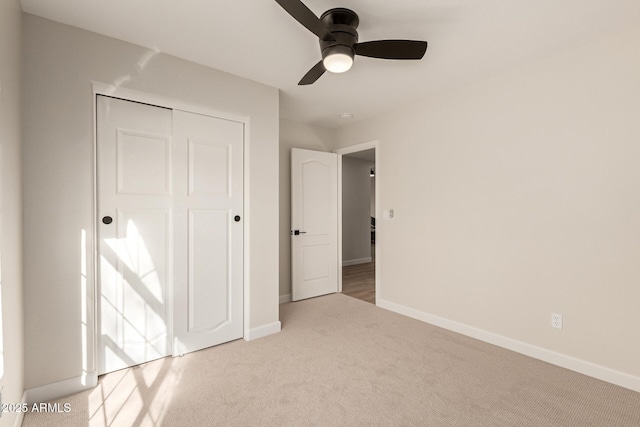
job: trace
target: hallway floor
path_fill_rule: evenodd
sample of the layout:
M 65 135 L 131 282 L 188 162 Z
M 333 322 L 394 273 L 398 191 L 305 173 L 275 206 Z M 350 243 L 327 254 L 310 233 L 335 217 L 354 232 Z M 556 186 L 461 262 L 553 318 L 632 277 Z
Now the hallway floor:
M 343 294 L 374 304 L 375 304 L 375 245 L 371 244 L 372 262 L 343 267 L 342 271 L 343 276 L 342 291 Z

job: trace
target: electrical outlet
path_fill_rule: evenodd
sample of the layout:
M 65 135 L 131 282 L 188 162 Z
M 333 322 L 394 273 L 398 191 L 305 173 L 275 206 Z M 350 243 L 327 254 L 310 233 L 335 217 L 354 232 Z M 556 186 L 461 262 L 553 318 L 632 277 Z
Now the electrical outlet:
M 561 329 L 563 328 L 563 321 L 562 314 L 555 313 L 551 313 L 551 326 L 552 328 Z

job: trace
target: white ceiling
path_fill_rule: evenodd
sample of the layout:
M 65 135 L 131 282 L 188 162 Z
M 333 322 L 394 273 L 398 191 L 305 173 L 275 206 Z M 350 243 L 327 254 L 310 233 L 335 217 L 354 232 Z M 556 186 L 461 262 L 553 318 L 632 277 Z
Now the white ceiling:
M 306 0 L 305 4 L 318 15 L 333 7 L 348 7 L 360 15 L 359 41 L 391 38 L 427 40 L 430 45 L 422 61 L 390 61 L 359 57 L 350 71 L 343 74 L 326 73 L 313 86 L 297 86 L 297 82 L 321 58 L 317 38 L 294 20 L 274 0 L 21 0 L 23 11 L 154 49 L 279 88 L 281 117 L 301 122 L 334 128 L 350 121 L 338 117 L 339 113 L 351 112 L 356 120 L 389 110 L 400 104 L 436 93 L 552 55 L 626 29 L 640 26 L 640 0 Z

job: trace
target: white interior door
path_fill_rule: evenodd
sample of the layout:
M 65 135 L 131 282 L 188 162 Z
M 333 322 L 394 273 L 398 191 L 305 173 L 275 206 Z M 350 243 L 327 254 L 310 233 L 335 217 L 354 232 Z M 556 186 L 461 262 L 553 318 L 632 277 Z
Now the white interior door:
M 172 110 L 101 96 L 97 96 L 98 216 L 99 257 L 98 312 L 100 325 L 98 374 L 105 373 L 142 363 L 171 354 L 170 329 L 170 304 L 168 300 L 172 277 L 172 148 Z
M 243 337 L 243 162 L 244 124 L 208 116 L 184 112 L 102 96 L 97 96 L 97 167 L 99 262 L 98 296 L 99 338 L 99 375 L 173 354 L 182 354 Z
M 232 121 L 174 110 L 174 144 L 182 149 L 176 155 L 176 233 L 175 242 L 174 321 L 174 354 L 182 354 L 243 337 L 243 158 L 244 124 Z
M 337 154 L 292 148 L 291 154 L 292 166 L 292 192 L 291 199 L 292 207 L 291 234 L 292 256 L 292 300 L 295 301 L 331 293 L 338 292 L 338 227 Z

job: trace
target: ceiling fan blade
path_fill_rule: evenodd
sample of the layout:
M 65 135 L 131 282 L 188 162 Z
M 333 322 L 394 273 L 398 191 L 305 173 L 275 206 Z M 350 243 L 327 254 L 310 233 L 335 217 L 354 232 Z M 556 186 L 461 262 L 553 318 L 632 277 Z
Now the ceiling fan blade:
M 414 60 L 421 59 L 425 54 L 427 47 L 427 42 L 423 41 L 403 40 L 380 40 L 355 44 L 355 53 L 362 56 L 385 59 Z
M 316 81 L 323 75 L 326 70 L 324 66 L 322 59 L 315 66 L 310 69 L 300 81 L 297 85 L 308 85 L 312 84 Z
M 324 41 L 335 41 L 335 38 L 331 34 L 326 26 L 322 22 L 308 7 L 298 0 L 276 0 L 277 3 L 295 19 L 301 24 L 312 32 Z

